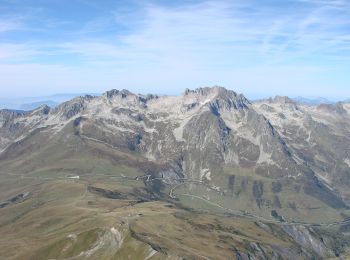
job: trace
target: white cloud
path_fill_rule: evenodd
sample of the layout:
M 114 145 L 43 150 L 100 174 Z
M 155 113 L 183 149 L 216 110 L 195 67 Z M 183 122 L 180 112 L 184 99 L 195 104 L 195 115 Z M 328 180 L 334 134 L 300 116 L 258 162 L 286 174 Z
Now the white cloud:
M 327 89 L 331 83 L 331 76 L 323 83 L 319 83 L 320 74 L 328 74 L 333 69 L 327 65 L 327 61 L 341 59 L 346 62 L 350 56 L 350 8 L 339 8 L 347 5 L 347 1 L 300 0 L 296 10 L 275 6 L 265 6 L 253 1 L 217 2 L 205 2 L 172 7 L 148 4 L 136 11 L 125 13 L 125 10 L 110 10 L 107 17 L 95 18 L 86 24 L 77 33 L 79 37 L 64 38 L 53 41 L 41 39 L 33 40 L 23 43 L 0 43 L 0 62 L 3 70 L 12 75 L 23 73 L 24 68 L 30 72 L 23 77 L 14 79 L 7 77 L 1 79 L 3 85 L 20 86 L 29 85 L 33 86 L 53 84 L 59 86 L 92 86 L 120 84 L 127 88 L 141 89 L 146 86 L 154 93 L 157 87 L 169 85 L 174 93 L 176 84 L 180 87 L 195 87 L 201 84 L 221 84 L 234 87 L 248 86 L 240 90 L 251 92 L 262 84 L 266 93 L 288 92 L 277 88 L 283 87 L 295 90 L 300 86 L 300 91 L 305 91 L 306 86 L 322 86 Z M 109 34 L 92 37 L 90 33 L 96 33 L 112 27 L 114 35 Z M 66 57 L 80 59 L 79 67 L 72 66 Z M 40 60 L 50 55 L 50 64 L 38 61 L 35 65 L 33 60 Z M 15 61 L 21 65 L 8 65 Z

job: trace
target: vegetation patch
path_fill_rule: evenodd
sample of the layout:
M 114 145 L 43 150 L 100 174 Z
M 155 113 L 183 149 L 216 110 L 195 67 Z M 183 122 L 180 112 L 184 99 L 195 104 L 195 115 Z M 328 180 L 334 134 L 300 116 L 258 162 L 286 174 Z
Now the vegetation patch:
M 89 192 L 93 193 L 106 198 L 113 199 L 126 199 L 126 196 L 117 191 L 106 190 L 106 189 L 101 188 L 92 186 L 88 186 L 88 188 L 87 188 Z

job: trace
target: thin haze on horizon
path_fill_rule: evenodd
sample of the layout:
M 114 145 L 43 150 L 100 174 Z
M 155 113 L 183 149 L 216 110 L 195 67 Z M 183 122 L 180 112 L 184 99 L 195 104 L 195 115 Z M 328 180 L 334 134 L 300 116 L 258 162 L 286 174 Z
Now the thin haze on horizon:
M 254 98 L 278 95 L 299 96 L 320 96 L 332 99 L 350 98 L 350 0 L 305 0 L 267 1 L 249 0 L 225 1 L 137 1 L 55 0 L 51 1 L 37 0 L 3 0 L 0 4 L 0 98 L 15 97 L 42 96 L 58 93 L 101 93 L 112 88 L 125 89 L 138 93 L 179 94 L 186 88 L 220 85 Z

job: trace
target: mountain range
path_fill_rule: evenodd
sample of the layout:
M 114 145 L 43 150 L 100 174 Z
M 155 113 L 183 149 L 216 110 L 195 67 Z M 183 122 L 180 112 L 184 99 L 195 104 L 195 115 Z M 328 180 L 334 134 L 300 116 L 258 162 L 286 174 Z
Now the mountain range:
M 16 223 L 16 228 L 23 228 L 23 234 L 12 232 L 0 241 L 2 245 L 11 237 L 17 244 L 26 243 L 29 248 L 15 254 L 16 259 L 28 256 L 37 259 L 77 257 L 97 259 L 102 256 L 111 259 L 129 256 L 133 259 L 163 259 L 167 258 L 202 259 L 314 259 L 346 256 L 350 240 L 347 236 L 350 200 L 350 102 L 313 105 L 281 96 L 252 102 L 243 95 L 221 87 L 206 87 L 193 90 L 186 89 L 181 96 L 140 95 L 124 90 L 111 90 L 99 96 L 87 95 L 74 98 L 52 108 L 46 105 L 29 111 L 0 110 L 0 178 L 9 188 L 0 193 L 1 205 L 0 229 L 3 234 Z M 88 222 L 84 224 L 67 220 L 67 205 Z M 40 231 L 50 239 L 42 240 L 32 235 Z M 34 217 L 42 217 L 48 225 L 33 222 Z M 194 240 L 188 242 L 183 235 L 188 231 Z M 140 250 L 130 249 L 139 244 Z M 45 214 L 56 216 L 50 219 Z M 9 228 L 3 223 L 12 223 Z M 78 181 L 70 181 L 71 176 Z
M 47 105 L 52 108 L 64 102 L 72 99 L 79 96 L 90 95 L 99 96 L 102 94 L 94 93 L 67 93 L 65 94 L 56 94 L 48 96 L 27 97 L 19 98 L 21 97 L 15 98 L 0 98 L 0 109 L 4 109 L 19 110 L 28 111 L 33 110 L 43 105 Z M 337 102 L 341 102 L 348 103 L 350 99 L 344 99 L 341 101 L 328 100 L 328 99 L 321 97 L 305 97 L 299 96 L 291 98 L 291 99 L 300 104 L 315 106 L 322 104 L 336 104 Z

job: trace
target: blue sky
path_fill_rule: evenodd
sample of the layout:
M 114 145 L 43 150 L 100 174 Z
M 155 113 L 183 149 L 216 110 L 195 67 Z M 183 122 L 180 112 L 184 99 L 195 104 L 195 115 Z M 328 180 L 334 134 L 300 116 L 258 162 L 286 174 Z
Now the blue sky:
M 245 94 L 252 98 L 278 95 L 301 96 L 320 96 L 339 99 L 350 97 L 350 0 L 292 0 L 175 1 L 46 0 L 0 0 L 0 97 L 39 96 L 60 93 L 102 92 L 114 88 L 120 89 L 124 88 L 141 93 L 179 94 L 186 88 L 195 88 L 201 86 L 221 85 Z

